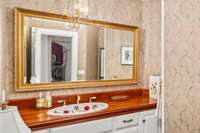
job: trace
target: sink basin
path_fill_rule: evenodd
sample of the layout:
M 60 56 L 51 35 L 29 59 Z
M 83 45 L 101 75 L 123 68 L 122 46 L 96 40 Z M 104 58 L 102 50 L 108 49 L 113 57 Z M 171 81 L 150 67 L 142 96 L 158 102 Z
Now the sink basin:
M 108 104 L 107 103 L 99 102 L 93 102 L 91 103 L 87 103 L 73 104 L 59 107 L 52 109 L 47 112 L 48 115 L 61 116 L 75 116 L 79 115 L 88 114 L 100 111 L 105 109 L 108 108 Z

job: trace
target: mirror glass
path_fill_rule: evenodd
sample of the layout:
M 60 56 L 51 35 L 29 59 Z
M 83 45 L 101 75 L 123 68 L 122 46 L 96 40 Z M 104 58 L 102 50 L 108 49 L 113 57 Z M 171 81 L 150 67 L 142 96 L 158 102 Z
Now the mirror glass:
M 133 68 L 134 60 L 133 54 L 134 48 L 134 32 L 129 30 L 109 28 L 109 27 L 93 25 L 79 24 L 75 30 L 73 27 L 75 24 L 68 22 L 64 22 L 33 17 L 25 16 L 24 19 L 24 62 L 24 83 L 33 83 L 31 84 L 40 83 L 63 82 L 92 81 L 95 80 L 112 80 L 133 79 L 134 72 Z

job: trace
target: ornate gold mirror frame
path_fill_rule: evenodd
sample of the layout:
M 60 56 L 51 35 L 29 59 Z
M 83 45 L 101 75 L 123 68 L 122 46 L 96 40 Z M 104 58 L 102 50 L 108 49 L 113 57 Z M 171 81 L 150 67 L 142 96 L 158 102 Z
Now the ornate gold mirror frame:
M 131 31 L 134 32 L 134 43 L 133 41 L 134 47 L 133 45 L 134 51 L 134 55 L 133 62 L 134 60 L 133 71 L 133 79 L 113 80 L 98 80 L 90 81 L 70 82 L 66 82 L 48 83 L 30 84 L 24 83 L 24 30 L 24 17 L 26 16 L 31 17 L 35 17 L 60 21 L 65 22 L 72 22 L 76 19 L 75 18 L 63 15 L 56 14 L 38 11 L 35 11 L 27 9 L 16 8 L 15 11 L 15 54 L 16 52 L 15 59 L 15 90 L 18 91 L 35 91 L 40 90 L 61 89 L 74 88 L 89 87 L 93 87 L 102 86 L 113 85 L 132 84 L 136 84 L 138 81 L 138 70 L 139 48 L 139 28 L 136 26 L 132 26 L 101 21 L 95 20 L 84 19 L 80 19 L 76 22 L 80 24 L 91 25 L 101 26 L 101 27 L 118 29 Z

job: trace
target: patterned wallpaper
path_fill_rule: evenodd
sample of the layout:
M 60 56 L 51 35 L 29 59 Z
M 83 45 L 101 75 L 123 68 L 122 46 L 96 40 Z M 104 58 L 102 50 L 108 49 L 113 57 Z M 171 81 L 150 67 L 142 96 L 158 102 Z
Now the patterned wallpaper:
M 166 0 L 165 7 L 165 12 L 166 16 L 165 21 L 165 80 L 165 123 L 166 133 L 200 133 L 200 95 L 200 36 L 200 14 L 199 16 L 200 8 L 200 0 Z

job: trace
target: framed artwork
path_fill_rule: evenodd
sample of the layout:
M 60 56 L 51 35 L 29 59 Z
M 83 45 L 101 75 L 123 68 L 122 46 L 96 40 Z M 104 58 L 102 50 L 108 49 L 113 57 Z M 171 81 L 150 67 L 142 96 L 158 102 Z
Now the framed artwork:
M 124 65 L 133 65 L 133 47 L 122 47 L 122 48 L 121 52 L 122 50 L 121 57 L 121 64 Z

